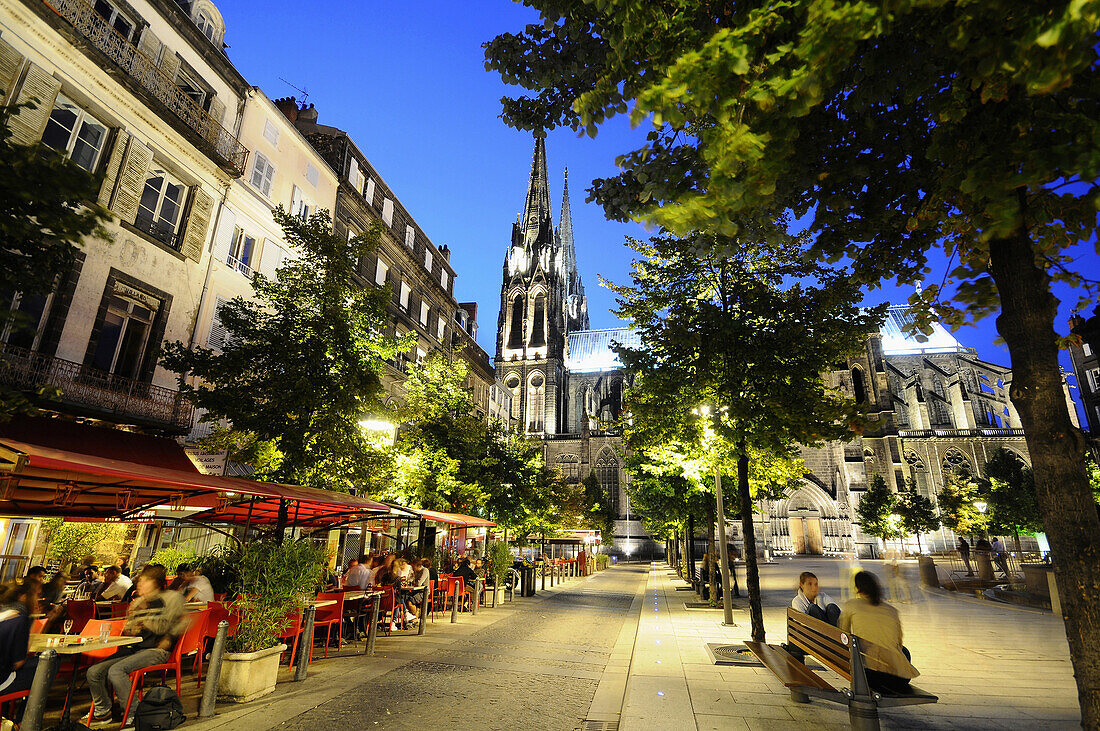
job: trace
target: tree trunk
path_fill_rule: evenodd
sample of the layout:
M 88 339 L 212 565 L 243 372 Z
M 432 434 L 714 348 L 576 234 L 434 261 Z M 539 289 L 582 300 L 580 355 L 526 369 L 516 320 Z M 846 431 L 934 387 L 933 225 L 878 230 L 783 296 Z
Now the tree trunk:
M 923 549 L 921 539 L 921 535 L 919 531 L 916 533 L 918 544 L 918 552 L 919 554 L 923 554 Z
M 688 569 L 690 578 L 689 581 L 694 585 L 695 581 L 696 571 L 694 551 L 694 538 L 695 534 L 694 515 L 689 512 L 688 521 L 688 527 L 686 543 L 687 543 Z
M 1016 554 L 1018 559 L 1022 556 L 1022 551 L 1019 533 L 1019 529 L 1014 529 L 1014 545 Z
M 990 240 L 990 271 L 999 292 L 1002 312 L 997 319 L 998 331 L 1010 349 L 1012 372 L 1010 396 L 1019 414 L 1033 466 L 1037 496 L 1050 546 L 1078 693 L 1084 728 L 1100 728 L 1100 541 L 1100 521 L 1085 469 L 1085 442 L 1082 434 L 1071 422 L 1064 394 L 1054 325 L 1058 302 L 1052 294 L 1049 275 L 1035 263 L 1036 254 L 1023 227 L 1013 237 Z M 1026 202 L 1021 191 L 1021 213 Z
M 746 567 L 746 578 L 749 602 L 752 641 L 765 643 L 765 631 L 762 612 L 759 573 L 753 523 L 752 500 L 750 495 L 748 474 L 749 464 L 746 445 L 743 439 L 739 444 L 738 471 L 738 489 Z
M 283 544 L 285 533 L 289 520 L 289 501 L 281 498 L 277 516 L 277 522 L 274 537 L 277 544 Z
M 715 526 L 715 507 L 713 502 L 708 500 L 707 517 L 708 517 L 707 544 L 708 548 L 707 575 L 705 578 L 709 586 L 709 600 L 713 606 L 718 599 L 716 563 L 717 557 L 716 549 Z

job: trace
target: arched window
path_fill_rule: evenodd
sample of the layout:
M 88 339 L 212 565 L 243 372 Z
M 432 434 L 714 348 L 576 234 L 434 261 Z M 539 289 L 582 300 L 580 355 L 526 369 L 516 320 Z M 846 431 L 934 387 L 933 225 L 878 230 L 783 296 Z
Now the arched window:
M 867 403 L 867 398 L 863 373 L 861 369 L 857 367 L 851 370 L 854 397 L 857 403 Z
M 520 380 L 519 376 L 513 373 L 508 376 L 504 384 L 511 394 L 510 416 L 517 421 L 521 418 L 521 403 Z
M 932 376 L 932 382 L 934 391 L 940 398 L 932 400 L 932 418 L 934 423 L 939 424 L 948 424 L 951 422 L 950 413 L 946 403 L 946 392 L 942 380 L 936 376 Z
M 908 426 L 909 422 L 907 410 L 906 406 L 902 403 L 895 403 L 894 408 L 895 420 L 896 426 Z
M 577 482 L 579 478 L 580 461 L 578 455 L 568 454 L 562 454 L 557 458 L 556 465 L 556 471 L 561 478 L 568 482 Z
M 954 473 L 961 476 L 974 474 L 973 467 L 968 457 L 959 450 L 955 448 L 951 448 L 946 451 L 943 460 L 942 467 L 945 473 Z
M 512 300 L 509 330 L 508 348 L 513 349 L 519 349 L 523 347 L 523 300 L 520 295 L 516 295 Z
M 529 377 L 527 399 L 527 432 L 542 432 L 544 428 L 544 410 L 545 388 L 544 376 L 539 372 L 535 372 Z
M 909 451 L 905 453 L 905 459 L 909 466 L 910 470 L 910 478 L 914 487 L 918 493 L 925 497 L 932 498 L 932 486 L 929 474 L 923 460 L 914 451 Z
M 610 406 L 613 418 L 617 419 L 623 411 L 623 382 L 621 378 L 612 381 L 610 388 Z
M 619 516 L 619 465 L 617 457 L 612 449 L 605 447 L 599 454 L 594 465 L 596 477 L 607 502 L 607 506 L 611 514 L 615 516 Z
M 539 294 L 535 299 L 532 322 L 530 344 L 531 347 L 540 347 L 545 346 L 546 342 L 545 311 L 545 297 Z

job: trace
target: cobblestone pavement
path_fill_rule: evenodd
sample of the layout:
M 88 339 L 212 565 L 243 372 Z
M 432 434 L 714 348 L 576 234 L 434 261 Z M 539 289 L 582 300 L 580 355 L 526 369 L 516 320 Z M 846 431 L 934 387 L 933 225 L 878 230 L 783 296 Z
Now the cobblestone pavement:
M 574 580 L 557 591 L 510 603 L 511 614 L 465 637 L 452 640 L 425 657 L 409 661 L 366 682 L 355 683 L 353 675 L 332 676 L 331 681 L 350 684 L 345 692 L 273 727 L 283 731 L 369 727 L 418 730 L 441 726 L 456 729 L 523 729 L 570 730 L 581 725 L 636 594 L 645 586 L 647 566 L 622 565 L 585 580 Z

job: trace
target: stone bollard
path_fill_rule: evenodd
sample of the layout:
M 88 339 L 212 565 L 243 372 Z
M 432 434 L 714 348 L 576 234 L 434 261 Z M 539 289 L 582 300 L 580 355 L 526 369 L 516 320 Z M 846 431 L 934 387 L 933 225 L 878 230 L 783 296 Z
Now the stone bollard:
M 367 655 L 375 655 L 375 641 L 377 636 L 379 611 L 380 609 L 381 595 L 376 595 L 372 597 L 370 623 L 367 635 Z
M 979 578 L 983 581 L 994 581 L 994 571 L 990 553 L 986 551 L 978 551 L 974 553 L 976 560 Z
M 483 579 L 479 577 L 475 579 L 475 590 L 472 602 L 472 614 L 477 615 L 479 612 L 480 599 L 482 595 L 483 587 Z
M 428 608 L 430 591 L 430 587 L 426 586 L 423 592 L 420 605 L 420 614 L 417 635 L 424 635 L 426 632 L 426 627 L 428 615 Z
M 541 566 L 541 589 L 539 590 L 545 591 L 546 587 L 546 566 L 544 562 Z
M 227 637 L 229 622 L 223 618 L 218 624 L 216 635 L 211 651 L 211 655 L 207 670 L 206 687 L 204 688 L 198 715 L 201 718 L 206 718 L 214 715 L 217 689 L 219 684 L 222 661 Z M 203 650 L 200 644 L 199 652 Z
M 934 588 L 940 588 L 940 585 L 933 558 L 930 556 L 921 556 L 918 559 L 918 563 L 922 585 Z
M 56 650 L 48 649 L 40 654 L 37 666 L 28 698 L 21 727 L 22 731 L 42 731 L 45 707 L 50 684 L 56 673 L 61 660 Z
M 452 581 L 452 594 L 453 592 L 452 611 L 450 621 L 452 623 L 456 623 L 457 619 L 459 598 L 459 583 L 457 579 Z
M 305 681 L 312 650 L 316 607 L 312 603 L 305 608 L 303 615 L 303 623 L 301 639 L 299 643 L 300 653 L 295 670 L 294 680 L 298 682 Z

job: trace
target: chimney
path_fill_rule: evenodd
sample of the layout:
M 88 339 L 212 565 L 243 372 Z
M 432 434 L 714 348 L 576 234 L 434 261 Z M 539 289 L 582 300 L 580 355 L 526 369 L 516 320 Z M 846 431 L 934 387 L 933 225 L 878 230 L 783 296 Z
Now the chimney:
M 299 112 L 299 120 L 304 123 L 317 124 L 318 115 L 317 111 L 311 102 L 308 107 L 303 107 Z
M 440 255 L 449 263 L 450 255 L 451 252 L 446 244 L 443 244 L 439 250 Z
M 288 97 L 275 100 L 274 104 L 288 119 L 291 123 L 295 123 L 298 119 L 299 115 L 299 109 L 295 97 Z

